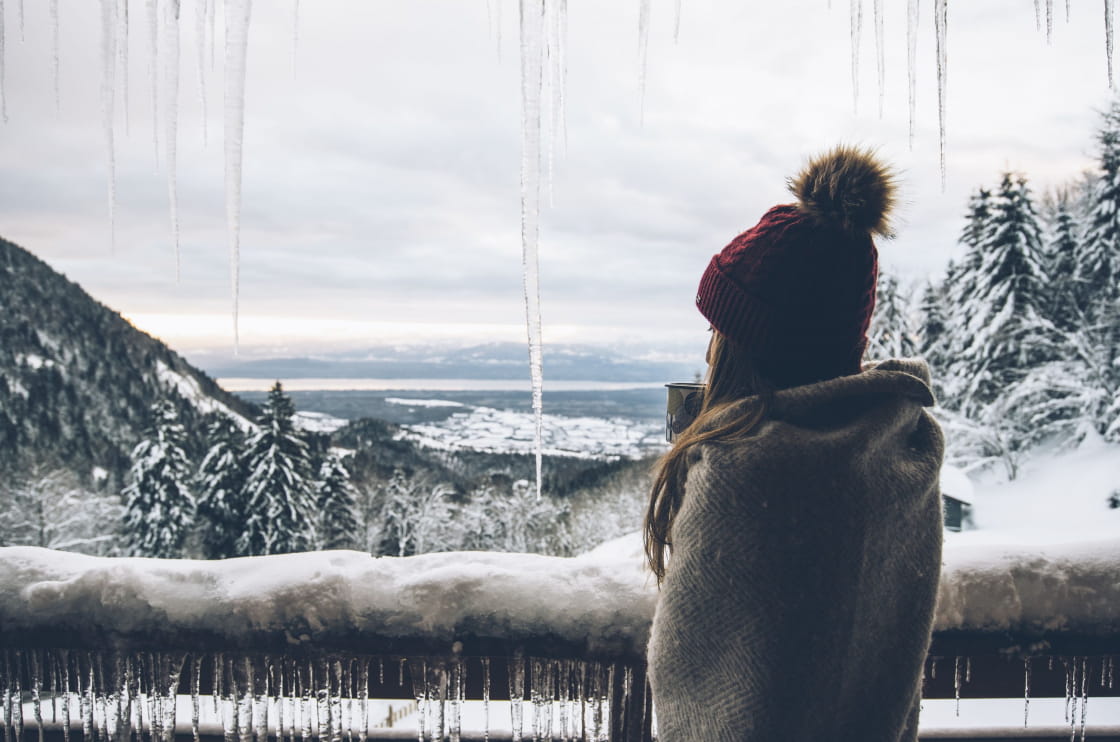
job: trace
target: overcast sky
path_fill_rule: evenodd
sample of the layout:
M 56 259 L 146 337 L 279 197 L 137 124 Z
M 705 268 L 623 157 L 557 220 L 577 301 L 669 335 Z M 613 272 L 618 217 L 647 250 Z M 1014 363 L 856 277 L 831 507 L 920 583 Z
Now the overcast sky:
M 1029 0 L 977 0 L 950 6 L 948 56 L 948 179 L 941 192 L 932 2 L 922 1 L 918 48 L 917 124 L 913 150 L 908 145 L 905 1 L 884 2 L 886 59 L 883 113 L 879 116 L 872 1 L 865 0 L 857 110 L 853 103 L 848 2 L 808 0 L 763 3 L 683 0 L 679 42 L 673 43 L 675 0 L 653 0 L 644 117 L 639 93 L 638 0 L 569 0 L 566 140 L 557 145 L 553 203 L 543 214 L 541 258 L 545 342 L 588 342 L 674 351 L 706 343 L 705 324 L 692 306 L 696 284 L 710 256 L 774 204 L 789 200 L 783 186 L 808 156 L 842 141 L 877 147 L 903 174 L 897 240 L 880 245 L 884 268 L 914 282 L 938 275 L 954 254 L 967 194 L 980 184 L 995 184 L 1005 168 L 1023 172 L 1039 192 L 1092 168 L 1096 112 L 1110 101 L 1100 3 L 1075 2 L 1067 25 L 1064 3 L 1056 2 L 1053 41 L 1048 46 Z M 241 299 L 243 355 L 256 356 L 429 340 L 467 342 L 524 339 L 520 262 L 518 37 L 516 0 L 302 0 L 295 42 L 294 0 L 255 2 L 250 34 L 245 128 Z M 178 181 L 183 271 L 176 283 L 163 152 L 155 156 L 145 3 L 132 0 L 127 118 L 122 90 L 117 96 L 117 247 L 109 245 L 107 155 L 100 108 L 101 69 L 98 2 L 61 0 L 61 107 L 54 108 L 48 2 L 23 4 L 22 41 L 17 2 L 6 3 L 6 124 L 0 125 L 0 234 L 34 252 L 103 302 L 189 355 L 230 350 L 232 343 L 222 152 L 221 7 L 216 66 L 205 63 L 208 141 L 204 135 L 194 0 L 182 0 Z

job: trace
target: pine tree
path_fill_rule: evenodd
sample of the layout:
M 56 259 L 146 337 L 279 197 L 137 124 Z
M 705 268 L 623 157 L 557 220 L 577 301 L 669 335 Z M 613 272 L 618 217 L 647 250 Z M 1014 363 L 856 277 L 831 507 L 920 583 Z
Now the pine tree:
M 355 515 L 355 504 L 357 495 L 352 484 L 350 474 L 339 454 L 332 452 L 327 455 L 320 468 L 316 488 L 316 503 L 318 511 L 318 544 L 320 548 L 327 549 L 353 548 L 356 544 L 358 536 L 358 524 Z
M 924 358 L 930 366 L 934 380 L 938 381 L 947 369 L 948 359 L 946 352 L 948 321 L 943 294 L 943 286 L 927 281 L 919 302 L 918 354 Z
M 1046 253 L 1046 272 L 1049 277 L 1050 297 L 1048 316 L 1057 328 L 1064 331 L 1072 331 L 1082 326 L 1085 320 L 1081 310 L 1079 283 L 1077 279 L 1078 257 L 1081 246 L 1080 229 L 1067 193 L 1057 195 L 1053 210 L 1051 237 L 1048 241 Z
M 239 556 L 238 541 L 245 527 L 246 505 L 244 498 L 245 475 L 242 458 L 244 439 L 240 432 L 227 420 L 221 419 L 211 424 L 208 432 L 209 448 L 196 474 L 197 517 L 200 527 L 202 544 L 207 558 L 216 559 Z
M 123 493 L 125 504 L 124 524 L 131 554 L 137 556 L 172 558 L 181 556 L 181 548 L 192 520 L 194 505 L 188 486 L 190 480 L 191 466 L 184 449 L 186 435 L 174 404 L 164 399 L 152 406 L 153 422 L 148 432 L 148 437 L 136 446 L 132 453 L 133 462 L 129 475 L 129 483 Z
M 877 286 L 876 308 L 869 331 L 868 354 L 874 358 L 905 358 L 917 355 L 918 343 L 910 314 L 909 303 L 901 291 L 898 280 L 884 273 L 880 273 Z
M 1055 355 L 1053 326 L 1046 317 L 1049 300 L 1044 272 L 1040 229 L 1025 179 L 1014 179 L 1010 173 L 1004 175 L 999 191 L 992 204 L 987 232 L 970 252 L 978 256 L 976 267 L 958 281 L 974 285 L 969 294 L 956 297 L 954 329 L 957 346 L 951 349 L 953 361 L 951 373 L 961 382 L 954 403 L 967 414 L 993 402 L 1006 387 L 1022 378 L 1029 367 L 1052 359 Z
M 1102 123 L 1098 133 L 1100 175 L 1094 183 L 1088 199 L 1088 221 L 1084 242 L 1078 254 L 1076 271 L 1080 308 L 1092 322 L 1103 312 L 1107 314 L 1120 293 L 1117 283 L 1120 278 L 1120 99 L 1116 99 L 1102 116 Z
M 276 382 L 270 391 L 256 430 L 248 440 L 243 461 L 246 474 L 243 498 L 246 504 L 246 516 L 238 547 L 240 553 L 251 555 L 283 553 L 305 550 L 313 544 L 313 496 L 310 478 L 310 464 L 307 444 L 293 425 L 294 407 L 289 397 L 284 394 L 280 383 Z

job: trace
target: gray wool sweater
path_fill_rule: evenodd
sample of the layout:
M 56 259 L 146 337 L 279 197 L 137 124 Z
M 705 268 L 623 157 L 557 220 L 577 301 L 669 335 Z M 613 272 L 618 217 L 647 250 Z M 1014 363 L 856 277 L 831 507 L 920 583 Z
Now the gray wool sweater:
M 895 742 L 916 740 L 922 668 L 929 642 L 941 561 L 942 522 L 939 481 L 944 439 L 926 408 L 934 403 L 927 366 L 918 360 L 885 361 L 858 374 L 778 392 L 764 421 L 744 441 L 699 444 L 689 452 L 683 502 L 672 529 L 674 546 L 656 612 L 648 652 L 657 723 L 661 742 L 730 740 Z

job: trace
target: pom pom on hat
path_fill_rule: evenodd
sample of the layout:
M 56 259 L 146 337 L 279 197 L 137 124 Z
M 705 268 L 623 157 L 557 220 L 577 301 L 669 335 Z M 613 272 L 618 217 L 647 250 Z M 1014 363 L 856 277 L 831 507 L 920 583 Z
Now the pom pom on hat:
M 889 217 L 895 201 L 895 177 L 888 167 L 878 160 L 870 150 L 842 145 L 809 161 L 808 165 L 795 177 L 789 180 L 789 189 L 797 197 L 800 210 L 820 223 L 834 225 L 850 233 L 871 233 L 890 237 Z

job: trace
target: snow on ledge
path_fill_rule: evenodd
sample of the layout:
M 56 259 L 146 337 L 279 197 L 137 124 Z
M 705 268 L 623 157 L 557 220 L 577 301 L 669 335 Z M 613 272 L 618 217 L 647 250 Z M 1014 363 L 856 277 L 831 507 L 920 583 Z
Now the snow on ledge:
M 274 648 L 295 645 L 362 648 L 374 653 L 419 644 L 448 652 L 454 642 L 506 642 L 506 646 L 544 640 L 590 656 L 642 657 L 657 593 L 635 555 L 616 548 L 573 558 L 489 552 L 456 552 L 400 558 L 377 558 L 350 550 L 211 561 L 100 558 L 29 547 L 0 548 L 0 644 L 101 647 L 107 642 L 123 647 L 178 638 L 206 641 L 216 648 Z M 1006 632 L 1022 636 L 1071 632 L 1093 636 L 1120 638 L 1120 539 L 1056 547 L 970 545 L 947 542 L 935 631 Z

